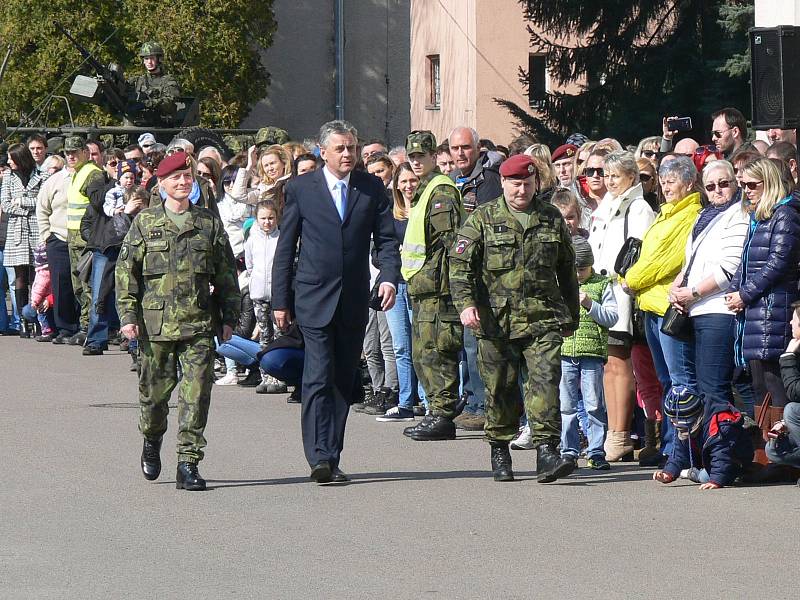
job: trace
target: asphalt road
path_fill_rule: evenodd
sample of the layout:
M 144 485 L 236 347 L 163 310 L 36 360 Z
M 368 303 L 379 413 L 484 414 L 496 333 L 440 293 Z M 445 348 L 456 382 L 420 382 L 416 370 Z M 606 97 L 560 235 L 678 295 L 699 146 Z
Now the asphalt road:
M 128 356 L 113 352 L 101 357 L 82 357 L 79 349 L 0 337 L 2 484 L 0 488 L 0 599 L 78 598 L 583 598 L 796 598 L 799 490 L 796 486 L 747 487 L 701 492 L 690 482 L 665 486 L 651 481 L 651 471 L 629 465 L 600 474 L 581 469 L 569 478 L 547 486 L 534 482 L 534 452 L 514 452 L 517 483 L 495 484 L 488 471 L 488 445 L 474 432 L 450 442 L 418 443 L 401 436 L 402 424 L 382 424 L 365 415 L 351 414 L 342 468 L 353 477 L 348 487 L 320 487 L 310 482 L 300 439 L 298 406 L 285 403 L 285 396 L 260 396 L 244 388 L 215 388 L 206 435 L 210 443 L 200 469 L 211 489 L 201 494 L 175 490 L 174 413 L 162 453 L 164 466 L 160 480 L 147 483 L 140 474 L 136 376 L 128 372 Z

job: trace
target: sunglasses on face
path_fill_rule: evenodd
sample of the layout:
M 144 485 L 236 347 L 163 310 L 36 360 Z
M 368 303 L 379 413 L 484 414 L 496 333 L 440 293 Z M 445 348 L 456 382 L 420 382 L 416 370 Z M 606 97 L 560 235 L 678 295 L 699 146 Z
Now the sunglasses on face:
M 584 170 L 586 177 L 604 177 L 604 168 L 587 168 Z
M 652 158 L 656 156 L 656 151 L 650 150 L 642 150 L 641 155 L 647 158 Z
M 210 172 L 200 171 L 198 169 L 197 174 L 200 176 L 207 179 L 211 178 L 211 174 Z
M 730 129 L 731 128 L 720 131 L 715 130 L 711 132 L 712 137 L 715 138 L 721 138 L 725 132 L 730 131 Z
M 118 164 L 118 162 L 117 160 L 113 160 L 106 163 L 107 166 L 112 168 L 116 168 Z
M 764 181 L 746 182 L 742 181 L 741 184 L 749 190 L 753 191 L 757 189 L 759 185 L 761 185 Z
M 640 173 L 640 181 L 644 183 L 648 182 L 652 180 L 653 176 L 647 173 Z
M 720 190 L 728 188 L 730 185 L 730 181 L 726 180 L 721 180 L 715 183 L 710 183 L 704 186 L 707 191 L 711 192 L 718 188 Z

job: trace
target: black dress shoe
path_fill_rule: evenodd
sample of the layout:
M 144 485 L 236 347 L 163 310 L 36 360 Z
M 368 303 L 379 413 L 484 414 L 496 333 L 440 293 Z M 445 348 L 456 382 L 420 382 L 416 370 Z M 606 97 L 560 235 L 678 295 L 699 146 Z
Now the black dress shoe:
M 491 463 L 494 480 L 499 482 L 514 481 L 514 476 L 512 468 L 512 460 L 508 442 L 491 442 Z
M 568 458 L 561 457 L 552 444 L 546 443 L 537 446 L 537 481 L 541 483 L 548 483 L 553 482 L 572 473 L 576 465 L 574 461 Z
M 342 471 L 337 467 L 333 469 L 331 476 L 330 483 L 336 483 L 340 484 L 342 483 L 346 483 L 350 481 L 349 477 Z
M 301 390 L 300 386 L 296 386 L 288 397 L 287 399 L 287 403 L 296 404 L 301 404 Z
M 452 420 L 446 417 L 434 415 L 427 415 L 417 425 L 404 429 L 403 434 L 408 437 L 417 441 L 435 441 L 452 440 L 456 438 L 456 433 L 455 426 Z
M 159 477 L 161 470 L 160 450 L 162 442 L 162 437 L 156 440 L 152 440 L 145 438 L 143 444 L 143 448 L 141 458 L 141 468 L 145 479 L 152 481 Z
M 327 483 L 331 481 L 333 472 L 328 461 L 321 461 L 312 467 L 310 477 L 319 484 L 323 483 Z
M 206 481 L 199 475 L 197 463 L 187 462 L 179 462 L 177 466 L 176 483 L 176 489 L 184 489 L 190 491 L 201 491 L 206 489 Z

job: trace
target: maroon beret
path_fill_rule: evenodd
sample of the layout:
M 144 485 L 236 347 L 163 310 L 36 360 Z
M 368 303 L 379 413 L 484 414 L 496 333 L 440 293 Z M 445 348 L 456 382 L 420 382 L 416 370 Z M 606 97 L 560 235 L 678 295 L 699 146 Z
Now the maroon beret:
M 500 174 L 504 177 L 509 178 L 527 178 L 536 173 L 537 170 L 534 162 L 528 155 L 522 154 L 518 154 L 509 158 L 502 163 L 499 169 Z
M 159 178 L 165 178 L 177 171 L 189 169 L 191 168 L 192 164 L 190 156 L 183 151 L 178 151 L 164 158 L 159 164 L 155 175 Z
M 570 144 L 564 144 L 555 149 L 552 155 L 552 162 L 562 159 L 569 158 L 569 159 L 573 158 L 576 154 L 578 150 L 577 146 Z

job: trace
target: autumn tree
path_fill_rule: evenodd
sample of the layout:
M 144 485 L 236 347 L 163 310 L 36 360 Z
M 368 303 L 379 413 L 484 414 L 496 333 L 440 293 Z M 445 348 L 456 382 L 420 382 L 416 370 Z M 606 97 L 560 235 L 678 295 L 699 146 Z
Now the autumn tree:
M 127 77 L 143 72 L 137 51 L 145 40 L 156 40 L 164 47 L 166 69 L 177 78 L 184 94 L 200 98 L 202 124 L 209 126 L 236 127 L 255 103 L 266 95 L 269 75 L 260 58 L 260 49 L 270 47 L 276 26 L 271 1 L 229 0 L 222 2 L 187 0 L 171 3 L 160 0 L 115 0 L 104 2 L 68 0 L 5 0 L 0 6 L 0 44 L 13 44 L 13 51 L 0 91 L 0 118 L 15 124 L 22 114 L 29 115 L 46 103 L 52 122 L 65 122 L 68 117 L 62 100 L 47 101 L 51 95 L 66 96 L 76 73 L 90 74 L 79 53 L 54 27 L 53 20 L 59 21 L 104 64 L 113 62 L 124 66 Z M 90 105 L 70 101 L 78 123 L 114 123 L 115 118 Z

